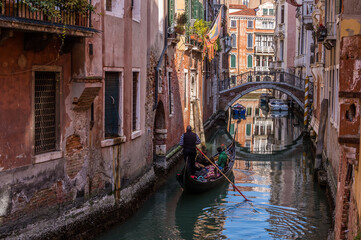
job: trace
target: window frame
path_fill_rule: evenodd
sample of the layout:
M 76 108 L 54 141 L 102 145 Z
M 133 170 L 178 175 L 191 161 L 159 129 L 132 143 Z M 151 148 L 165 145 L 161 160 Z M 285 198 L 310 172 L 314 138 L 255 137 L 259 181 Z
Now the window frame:
M 254 21 L 252 20 L 247 20 L 247 28 L 249 29 L 253 29 L 254 27 Z M 251 22 L 251 27 L 250 25 Z
M 254 67 L 253 64 L 253 56 L 250 54 L 248 54 L 247 57 L 247 68 L 253 68 Z M 251 59 L 251 66 L 249 66 L 249 59 Z
M 48 161 L 63 158 L 62 141 L 62 135 L 61 126 L 63 125 L 63 121 L 62 114 L 63 104 L 61 104 L 62 81 L 63 77 L 62 68 L 61 66 L 53 66 L 34 65 L 32 68 L 32 93 L 31 95 L 32 101 L 31 105 L 32 109 L 32 119 L 31 142 L 32 147 L 31 154 L 33 163 L 39 163 Z M 52 151 L 41 153 L 35 153 L 35 78 L 36 72 L 55 72 L 56 84 L 56 127 L 55 131 L 57 135 L 56 138 L 56 149 Z
M 230 68 L 237 68 L 237 58 L 236 54 L 231 54 L 230 57 Z M 232 57 L 234 57 L 234 66 L 232 66 Z
M 237 28 L 237 20 L 235 19 L 231 19 L 230 29 L 231 28 Z M 234 27 L 233 24 L 232 23 L 234 23 Z
M 123 72 L 125 71 L 121 68 L 104 68 L 104 82 L 103 97 L 104 95 L 103 103 L 104 115 L 103 120 L 104 118 L 103 126 L 103 130 L 104 134 L 103 138 L 107 140 L 109 139 L 113 139 L 124 136 L 124 128 L 123 124 L 124 120 L 123 109 L 122 107 L 124 102 L 124 90 L 123 92 L 124 86 L 124 77 Z M 105 116 L 106 118 L 105 103 L 106 105 L 105 98 L 106 94 L 105 90 L 105 86 L 106 76 L 105 78 L 106 73 L 110 73 L 118 73 L 118 92 L 119 96 L 118 101 L 118 136 L 112 137 L 107 137 L 105 136 L 106 132 L 106 128 L 105 123 L 106 125 Z
M 232 42 L 231 41 L 232 48 L 237 48 L 237 37 L 236 33 L 232 33 L 231 36 L 231 40 Z
M 253 49 L 253 44 L 254 46 L 253 41 L 253 33 L 246 33 L 247 37 L 247 47 L 245 48 L 249 49 Z M 251 46 L 248 44 L 251 43 Z M 251 40 L 250 38 L 251 36 Z
M 133 68 L 132 71 L 132 110 L 131 121 L 132 125 L 131 126 L 131 130 L 132 134 L 131 139 L 134 139 L 140 135 L 141 128 L 140 123 L 141 118 L 140 113 L 140 86 L 141 74 L 140 69 L 136 68 Z M 134 110 L 134 73 L 137 73 L 137 87 L 136 92 L 137 90 L 136 101 L 137 101 L 136 106 L 135 113 Z M 135 126 L 134 125 L 134 114 L 136 115 Z

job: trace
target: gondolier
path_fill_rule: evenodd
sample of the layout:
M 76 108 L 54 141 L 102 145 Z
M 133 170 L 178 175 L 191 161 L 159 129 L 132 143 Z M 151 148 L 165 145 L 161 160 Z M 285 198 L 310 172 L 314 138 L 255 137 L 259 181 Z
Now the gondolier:
M 192 132 L 192 126 L 188 125 L 185 133 L 183 133 L 180 139 L 179 145 L 183 147 L 183 151 L 184 159 L 188 164 L 188 168 L 191 174 L 193 174 L 195 170 L 195 165 L 196 149 L 196 145 L 200 144 L 202 142 L 201 141 L 197 134 Z

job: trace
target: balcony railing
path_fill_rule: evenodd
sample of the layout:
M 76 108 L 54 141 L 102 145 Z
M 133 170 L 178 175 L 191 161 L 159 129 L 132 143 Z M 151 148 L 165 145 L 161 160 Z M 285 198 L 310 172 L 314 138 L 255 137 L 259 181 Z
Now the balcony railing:
M 257 53 L 272 54 L 274 53 L 274 49 L 270 46 L 255 46 L 255 52 Z
M 336 23 L 334 22 L 328 22 L 326 23 L 327 33 L 327 39 L 336 39 Z
M 267 66 L 257 66 L 253 69 L 256 71 L 269 71 L 269 67 Z
M 17 22 L 21 22 L 31 24 L 50 25 L 62 27 L 64 26 L 71 26 L 81 30 L 91 28 L 91 12 L 89 9 L 86 13 L 82 13 L 76 10 L 63 9 L 63 8 L 59 6 L 55 10 L 59 11 L 59 17 L 50 17 L 43 11 L 37 6 L 32 6 L 19 0 L 0 0 L 0 20 L 14 22 L 14 20 Z

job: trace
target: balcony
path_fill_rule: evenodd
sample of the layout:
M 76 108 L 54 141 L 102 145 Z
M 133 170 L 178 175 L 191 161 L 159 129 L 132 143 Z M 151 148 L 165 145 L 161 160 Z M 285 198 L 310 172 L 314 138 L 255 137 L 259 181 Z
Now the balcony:
M 255 46 L 255 53 L 258 54 L 256 53 L 261 54 L 274 54 L 274 49 L 270 46 Z
M 305 55 L 299 55 L 295 57 L 294 63 L 295 67 L 304 67 L 306 65 L 305 61 L 306 63 L 305 59 Z
M 336 46 L 336 23 L 334 22 L 328 22 L 326 23 L 327 35 L 325 39 L 324 38 L 324 43 L 323 43 L 326 49 L 330 50 L 331 49 Z
M 256 71 L 260 71 L 264 72 L 265 71 L 269 71 L 269 67 L 267 66 L 257 66 L 253 69 Z
M 31 5 L 31 3 L 27 3 L 17 0 L 0 0 L 0 28 L 16 29 L 22 31 L 43 32 L 63 34 L 65 28 L 65 32 L 67 35 L 83 37 L 91 37 L 95 30 L 91 28 L 91 10 L 87 10 L 84 12 L 79 12 L 75 10 L 64 9 L 60 6 L 54 9 L 59 13 L 58 17 L 50 17 L 42 11 L 40 6 Z

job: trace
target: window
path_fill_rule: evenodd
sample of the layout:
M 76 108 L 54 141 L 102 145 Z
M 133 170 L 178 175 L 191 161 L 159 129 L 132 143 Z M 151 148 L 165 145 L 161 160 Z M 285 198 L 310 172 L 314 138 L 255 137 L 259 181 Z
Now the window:
M 236 84 L 236 77 L 237 76 L 233 75 L 231 77 L 231 84 Z
M 112 11 L 112 0 L 106 0 L 106 11 Z
M 231 28 L 236 28 L 236 20 L 231 20 Z
M 247 28 L 253 28 L 253 21 L 249 20 L 248 20 L 247 24 Z
M 271 125 L 267 125 L 267 135 L 271 135 L 272 133 L 272 126 Z
M 269 9 L 269 15 L 274 15 L 274 9 Z
M 268 15 L 268 9 L 264 8 L 263 11 L 263 15 Z
M 247 107 L 247 116 L 252 116 L 252 107 Z
M 248 34 L 247 35 L 247 48 L 252 48 L 253 46 L 253 35 L 254 34 L 250 33 Z
M 164 13 L 164 1 L 158 1 L 158 22 L 159 32 L 162 33 L 164 32 L 164 16 L 165 18 Z
M 168 26 L 172 26 L 173 22 L 174 24 L 175 8 L 175 0 L 168 0 Z
M 283 61 L 284 59 L 284 41 L 282 40 L 280 40 L 280 61 Z
M 247 6 L 248 8 L 249 0 L 242 0 L 242 4 Z
M 255 108 L 255 116 L 259 116 L 259 108 Z
M 281 23 L 284 23 L 284 17 L 285 9 L 284 11 L 284 6 L 285 5 L 281 6 Z
M 133 72 L 133 76 L 132 93 L 132 128 L 133 132 L 139 130 L 140 130 L 140 89 L 139 72 Z
M 173 114 L 174 112 L 173 100 L 172 83 L 172 75 L 171 77 L 172 72 L 168 72 L 168 89 L 169 105 L 169 114 Z
M 120 98 L 120 86 L 119 82 L 120 73 L 116 72 L 106 72 L 105 75 L 105 132 L 105 137 L 108 138 L 117 137 L 121 135 L 119 126 L 121 122 L 120 123 L 121 118 L 120 113 L 121 113 L 119 104 Z
M 260 56 L 256 56 L 256 66 L 260 66 Z
M 247 58 L 247 68 L 252 68 L 253 66 L 253 62 L 252 64 L 253 59 L 252 55 L 248 55 Z
M 265 135 L 265 128 L 262 124 L 262 126 L 260 126 L 260 135 Z
M 257 124 L 254 129 L 254 135 L 256 135 L 256 137 L 259 133 L 259 127 Z
M 233 122 L 230 126 L 230 132 L 229 132 L 232 136 L 234 133 L 234 124 Z
M 35 132 L 35 154 L 39 154 L 58 150 L 60 149 L 59 144 L 60 139 L 59 120 L 60 113 L 59 104 L 59 83 L 58 78 L 59 76 L 57 72 L 35 72 L 34 93 Z
M 231 56 L 231 68 L 236 68 L 236 57 L 233 53 Z
M 246 127 L 246 136 L 251 136 L 251 124 L 247 124 Z
M 184 77 L 184 108 L 187 109 L 188 105 L 188 93 L 187 89 L 188 85 L 187 82 L 188 84 L 188 72 L 185 72 Z
M 121 18 L 123 18 L 124 12 L 124 0 L 108 0 L 104 1 L 104 7 L 106 11 L 106 14 L 109 15 Z
M 138 21 L 136 22 L 140 22 L 141 18 L 141 0 L 132 0 L 132 12 L 133 20 Z
M 237 41 L 236 34 L 232 34 L 231 36 L 232 40 L 232 48 L 237 48 Z

